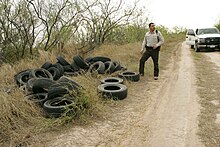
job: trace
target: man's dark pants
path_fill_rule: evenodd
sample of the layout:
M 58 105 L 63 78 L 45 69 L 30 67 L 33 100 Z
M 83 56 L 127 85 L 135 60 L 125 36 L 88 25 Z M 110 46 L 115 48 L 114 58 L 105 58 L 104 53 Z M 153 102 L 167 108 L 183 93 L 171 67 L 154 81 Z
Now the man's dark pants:
M 143 54 L 140 60 L 139 67 L 139 73 L 143 75 L 144 75 L 144 69 L 145 63 L 149 58 L 150 57 L 152 58 L 154 65 L 154 75 L 155 77 L 159 76 L 159 64 L 158 66 L 159 53 L 160 47 L 159 47 L 155 49 L 154 49 L 151 47 L 146 47 L 146 50 Z

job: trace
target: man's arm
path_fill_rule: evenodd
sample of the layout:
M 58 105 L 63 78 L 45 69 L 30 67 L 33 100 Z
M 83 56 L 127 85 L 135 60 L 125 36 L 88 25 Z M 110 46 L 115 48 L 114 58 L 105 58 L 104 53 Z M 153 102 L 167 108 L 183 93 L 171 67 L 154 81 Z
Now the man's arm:
M 143 53 L 145 48 L 146 42 L 147 44 L 146 37 L 144 37 L 142 44 L 141 51 L 139 52 Z M 146 36 L 146 35 L 145 34 L 145 36 Z
M 164 42 L 164 38 L 160 32 L 158 30 L 159 42 L 155 45 L 157 45 L 157 47 L 162 45 Z

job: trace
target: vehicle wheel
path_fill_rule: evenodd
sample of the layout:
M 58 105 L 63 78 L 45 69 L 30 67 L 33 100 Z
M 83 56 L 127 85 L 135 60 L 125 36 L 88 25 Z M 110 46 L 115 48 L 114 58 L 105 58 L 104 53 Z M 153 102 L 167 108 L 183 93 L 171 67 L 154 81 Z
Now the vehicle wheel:
M 124 80 L 122 78 L 114 77 L 107 77 L 101 80 L 101 84 L 113 83 L 114 84 L 123 84 Z
M 48 100 L 44 103 L 43 108 L 46 113 L 51 117 L 56 117 L 54 118 L 60 117 L 63 113 L 69 109 L 71 109 L 72 112 L 73 110 L 73 106 L 74 102 L 72 98 L 70 97 L 56 97 L 58 98 Z
M 195 48 L 194 47 L 194 45 L 191 45 L 191 49 Z
M 140 80 L 140 76 L 139 73 L 132 72 L 128 71 L 124 71 L 126 72 L 119 73 L 119 77 L 124 78 L 131 81 L 136 82 Z
M 108 83 L 106 84 L 102 84 L 98 86 L 98 91 L 102 96 L 106 98 L 110 98 L 114 100 L 121 100 L 127 97 L 127 87 L 125 85 L 121 84 L 113 84 Z
M 200 52 L 200 50 L 197 45 L 196 43 L 195 45 L 195 52 Z
M 105 72 L 105 64 L 103 62 L 99 61 L 94 63 L 90 66 L 90 67 L 88 71 L 90 73 L 94 74 L 95 73 L 100 74 L 104 74 Z

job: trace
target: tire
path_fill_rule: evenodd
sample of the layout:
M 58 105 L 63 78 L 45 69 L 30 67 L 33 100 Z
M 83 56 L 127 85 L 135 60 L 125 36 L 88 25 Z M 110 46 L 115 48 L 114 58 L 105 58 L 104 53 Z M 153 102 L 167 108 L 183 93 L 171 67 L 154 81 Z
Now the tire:
M 74 72 L 74 69 L 70 66 L 72 65 L 65 65 L 67 66 L 63 66 L 64 72 Z
M 84 60 L 81 56 L 77 55 L 78 56 L 75 56 L 74 55 L 73 60 L 77 66 L 78 66 L 82 69 L 88 69 L 89 67 L 89 66 Z
M 45 69 L 49 69 L 52 65 L 52 63 L 48 61 L 44 63 L 41 67 L 41 68 Z
M 27 70 L 25 70 L 20 72 L 14 76 L 14 78 L 16 82 L 16 84 L 20 87 L 27 84 L 27 83 L 30 78 L 30 76 L 29 76 L 31 72 L 31 70 L 29 69 Z
M 194 45 L 191 45 L 191 49 L 195 48 L 194 47 Z
M 81 87 L 76 83 L 74 82 L 60 82 L 58 83 L 57 83 L 53 85 L 50 86 L 48 90 L 48 99 L 52 99 L 57 97 L 61 97 L 65 95 L 67 95 L 71 93 L 74 94 L 78 94 Z
M 123 72 L 119 73 L 119 77 L 122 78 L 124 78 L 130 81 L 136 82 L 140 80 L 140 76 L 139 73 L 132 72 L 128 71 Z
M 105 73 L 110 74 L 114 72 L 115 68 L 114 63 L 110 61 L 108 61 L 104 63 L 105 65 Z
M 61 77 L 60 70 L 54 67 L 50 67 L 48 70 L 52 75 L 53 76 L 53 80 L 57 80 Z
M 33 102 L 33 103 L 38 104 L 38 105 L 43 106 L 44 103 L 47 99 L 47 93 L 39 93 L 35 94 L 32 94 L 24 97 L 27 99 Z
M 125 81 L 121 78 L 115 77 L 107 77 L 101 80 L 101 84 L 105 84 L 109 83 L 116 84 L 123 84 L 124 82 Z
M 78 71 L 80 71 L 80 67 L 74 62 L 76 61 L 72 61 L 71 66 L 72 69 L 77 72 Z
M 58 62 L 59 63 L 64 66 L 67 65 L 71 65 L 61 56 L 57 56 L 57 58 L 56 58 Z
M 43 108 L 46 113 L 51 117 L 56 117 L 54 118 L 60 117 L 63 113 L 69 109 L 72 109 L 73 111 L 72 107 L 73 109 L 74 102 L 72 98 L 70 97 L 56 97 L 58 98 L 48 100 L 44 103 Z
M 104 74 L 105 72 L 105 64 L 103 62 L 99 61 L 94 63 L 90 66 L 90 67 L 88 71 L 89 73 L 94 74 Z
M 95 56 L 97 57 L 93 57 L 91 61 L 93 62 L 97 62 L 100 61 L 104 63 L 104 62 L 111 61 L 111 59 L 107 57 L 99 56 Z
M 30 76 L 30 78 L 35 78 L 33 77 L 38 78 L 47 78 L 52 80 L 53 78 L 52 74 L 47 70 L 42 68 L 38 68 L 40 69 L 35 69 L 31 71 Z
M 93 57 L 89 57 L 85 59 L 85 62 L 89 64 L 92 62 Z
M 113 63 L 115 67 L 114 73 L 115 72 L 121 70 L 122 68 L 119 62 L 114 61 Z
M 98 86 L 98 93 L 100 93 L 103 97 L 108 98 L 115 100 L 121 100 L 126 98 L 127 96 L 127 87 L 125 85 L 121 84 L 111 84 L 107 83 L 109 84 L 102 84 Z
M 29 92 L 34 92 L 32 91 L 33 85 L 33 83 L 38 79 L 36 78 L 32 78 L 30 79 L 29 79 L 26 85 L 26 90 Z
M 33 93 L 47 93 L 50 86 L 56 83 L 56 82 L 50 79 L 46 78 L 39 78 L 34 81 L 32 89 Z
M 69 83 L 75 85 L 75 87 L 80 88 L 82 88 L 78 83 L 69 78 L 65 76 L 62 76 L 58 81 L 58 83 L 60 83 L 64 82 Z
M 61 77 L 64 73 L 64 69 L 63 66 L 59 63 L 58 62 L 52 65 L 52 66 L 56 68 L 60 71 L 60 72 Z

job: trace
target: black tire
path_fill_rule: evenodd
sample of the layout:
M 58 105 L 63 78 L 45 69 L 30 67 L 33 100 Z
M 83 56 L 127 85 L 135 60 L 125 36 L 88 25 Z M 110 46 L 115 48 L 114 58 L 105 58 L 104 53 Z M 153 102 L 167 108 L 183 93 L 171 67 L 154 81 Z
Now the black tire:
M 95 56 L 97 57 L 93 57 L 91 61 L 93 62 L 97 62 L 100 61 L 104 63 L 104 62 L 111 61 L 111 59 L 107 57 L 99 56 Z
M 114 63 L 110 61 L 108 61 L 104 63 L 105 65 L 105 73 L 110 74 L 114 72 L 115 68 Z
M 29 69 L 27 70 L 25 70 L 20 72 L 14 76 L 14 78 L 16 82 L 16 83 L 19 87 L 27 84 L 27 83 L 30 78 L 30 76 L 29 76 L 31 72 L 31 70 Z
M 76 82 L 69 78 L 65 76 L 62 76 L 58 81 L 58 83 L 60 83 L 64 82 L 69 83 L 75 85 L 75 87 L 80 88 L 82 87 Z
M 92 61 L 93 57 L 87 57 L 85 60 L 86 63 L 90 64 Z
M 101 81 L 101 84 L 113 83 L 114 84 L 123 84 L 124 82 L 125 81 L 121 78 L 115 77 L 107 77 L 105 78 L 99 81 Z
M 57 80 L 61 77 L 60 70 L 54 67 L 50 67 L 48 70 L 52 75 L 53 76 L 53 80 Z
M 48 99 L 52 99 L 57 97 L 61 97 L 65 95 L 67 95 L 71 93 L 72 94 L 78 94 L 81 87 L 76 83 L 70 82 L 60 82 L 58 83 L 57 83 L 53 85 L 50 86 L 48 90 Z
M 102 96 L 106 98 L 110 98 L 114 100 L 121 100 L 126 98 L 127 96 L 127 87 L 125 85 L 121 84 L 113 84 L 107 83 L 109 84 L 102 84 L 98 86 L 98 91 Z
M 74 72 L 74 70 L 71 65 L 65 65 L 67 66 L 63 66 L 64 72 Z
M 78 66 L 82 69 L 88 69 L 89 67 L 89 66 L 84 60 L 81 56 L 77 55 L 73 57 L 73 60 L 77 66 Z
M 194 47 L 194 45 L 191 45 L 191 49 L 195 48 Z
M 46 78 L 39 78 L 34 81 L 32 89 L 33 93 L 47 93 L 50 86 L 56 83 L 56 82 L 50 79 Z
M 119 62 L 114 61 L 113 63 L 115 67 L 115 68 L 114 72 L 119 71 L 122 69 L 122 68 Z
M 88 71 L 89 73 L 94 74 L 104 74 L 105 72 L 105 64 L 103 62 L 99 61 L 94 63 L 90 66 L 90 67 Z
M 53 79 L 53 77 L 51 73 L 47 70 L 42 68 L 37 69 L 31 70 L 30 77 L 31 78 L 35 78 L 33 77 L 40 78 L 44 78 Z
M 57 68 L 60 72 L 61 77 L 64 73 L 64 70 L 63 66 L 59 63 L 58 62 L 52 65 L 52 66 Z
M 71 68 L 75 71 L 80 71 L 80 67 L 74 62 L 74 59 L 71 64 Z
M 63 113 L 69 109 L 74 110 L 72 109 L 73 107 L 74 102 L 73 99 L 70 97 L 56 97 L 58 98 L 48 100 L 44 103 L 43 108 L 46 113 L 51 117 L 56 117 L 54 118 L 60 117 Z
M 64 66 L 67 65 L 71 65 L 61 56 L 57 56 L 57 58 L 56 58 L 58 62 L 59 63 Z
M 140 74 L 135 72 L 126 71 L 124 72 L 119 73 L 119 77 L 122 78 L 124 78 L 130 81 L 136 82 L 140 80 Z
M 52 63 L 48 61 L 44 63 L 41 67 L 41 68 L 45 69 L 49 69 L 52 65 Z
M 33 83 L 38 79 L 36 78 L 32 78 L 30 79 L 29 79 L 26 85 L 26 88 L 28 92 L 34 92 L 32 91 L 33 85 Z
M 27 99 L 33 102 L 33 103 L 38 104 L 38 105 L 43 106 L 44 103 L 47 99 L 47 93 L 39 93 L 35 94 L 32 94 L 24 97 Z

